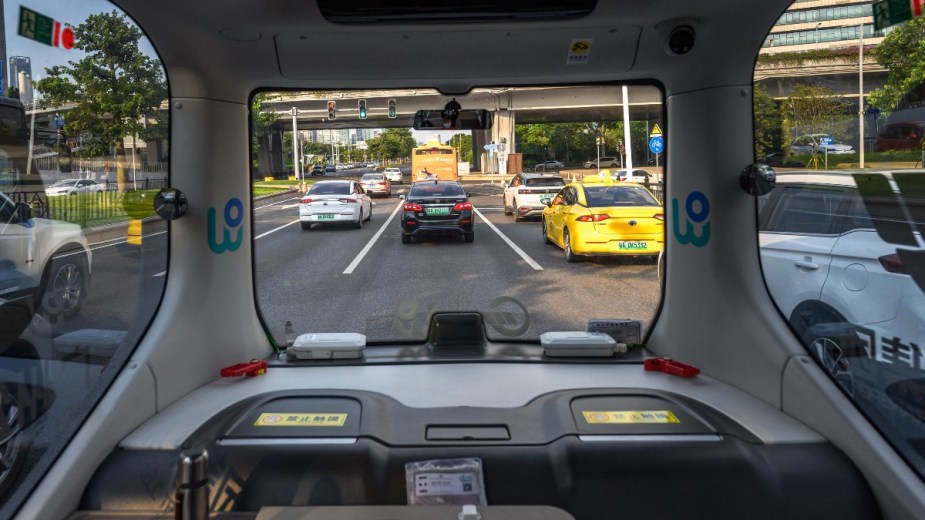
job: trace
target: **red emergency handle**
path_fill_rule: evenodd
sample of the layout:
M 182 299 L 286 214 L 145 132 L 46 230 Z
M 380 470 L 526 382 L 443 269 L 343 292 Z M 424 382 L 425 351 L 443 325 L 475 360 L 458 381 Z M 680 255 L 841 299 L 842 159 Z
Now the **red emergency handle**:
M 232 377 L 243 376 L 252 377 L 264 374 L 266 373 L 268 365 L 266 361 L 260 360 L 252 360 L 249 362 L 237 364 L 221 369 L 221 377 Z
M 666 358 L 649 358 L 644 360 L 644 369 L 648 371 L 661 371 L 669 374 L 687 378 L 693 377 L 700 373 L 699 369 L 693 366 L 682 363 Z

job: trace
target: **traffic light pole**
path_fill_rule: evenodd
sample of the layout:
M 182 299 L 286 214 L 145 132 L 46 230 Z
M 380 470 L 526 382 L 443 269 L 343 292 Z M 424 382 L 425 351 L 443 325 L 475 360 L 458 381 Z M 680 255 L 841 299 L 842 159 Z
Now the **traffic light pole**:
M 297 122 L 298 109 L 294 106 L 289 112 L 292 117 L 293 139 L 293 158 L 294 174 L 295 178 L 300 180 L 300 182 L 304 182 L 304 178 L 300 177 L 299 160 L 300 156 L 299 149 Z

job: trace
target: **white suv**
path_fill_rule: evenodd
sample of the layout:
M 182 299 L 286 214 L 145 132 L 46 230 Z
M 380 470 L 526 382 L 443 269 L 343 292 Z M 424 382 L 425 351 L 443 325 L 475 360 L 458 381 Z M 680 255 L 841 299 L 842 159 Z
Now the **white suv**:
M 899 172 L 823 173 L 790 173 L 778 175 L 775 190 L 759 199 L 759 238 L 762 267 L 770 293 L 800 339 L 850 394 L 860 393 L 874 399 L 890 392 L 888 384 L 921 375 L 922 358 L 920 341 L 925 330 L 925 273 L 921 268 L 925 254 L 922 232 L 925 226 L 921 210 L 925 201 L 915 190 L 925 178 L 925 171 Z
M 560 175 L 552 173 L 548 174 L 538 173 L 521 173 L 514 176 L 510 182 L 504 184 L 503 201 L 505 215 L 513 215 L 515 221 L 520 221 L 526 217 L 542 215 L 546 205 L 542 203 L 543 199 L 552 199 L 566 183 Z
M 24 202 L 15 202 L 7 194 L 0 192 L 0 256 L 0 303 L 32 297 L 33 309 L 41 310 L 47 314 L 70 316 L 76 314 L 85 298 L 90 279 L 91 253 L 86 239 L 79 225 L 65 222 L 34 217 L 31 207 Z
M 383 173 L 389 181 L 393 183 L 402 184 L 402 174 L 400 169 L 395 167 L 384 168 Z

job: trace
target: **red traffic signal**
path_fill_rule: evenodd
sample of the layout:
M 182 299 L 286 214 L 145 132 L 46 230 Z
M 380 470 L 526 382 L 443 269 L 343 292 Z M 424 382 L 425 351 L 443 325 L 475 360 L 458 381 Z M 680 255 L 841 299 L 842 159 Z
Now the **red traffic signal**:
M 335 119 L 336 115 L 335 110 L 336 112 L 336 102 L 332 100 L 331 100 L 327 102 L 328 112 L 328 119 L 333 120 Z

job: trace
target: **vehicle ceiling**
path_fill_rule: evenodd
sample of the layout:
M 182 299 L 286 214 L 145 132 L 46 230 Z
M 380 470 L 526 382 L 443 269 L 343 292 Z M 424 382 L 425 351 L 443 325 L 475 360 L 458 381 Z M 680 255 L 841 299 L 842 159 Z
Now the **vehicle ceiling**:
M 167 67 L 173 98 L 198 97 L 239 102 L 257 88 L 367 88 L 436 87 L 447 93 L 464 92 L 473 86 L 557 84 L 638 79 L 661 81 L 669 95 L 709 87 L 751 84 L 755 55 L 775 20 L 791 4 L 789 0 L 766 2 L 664 0 L 642 3 L 634 0 L 600 1 L 591 16 L 561 21 L 512 22 L 452 24 L 458 36 L 446 39 L 447 24 L 341 25 L 324 20 L 315 1 L 269 0 L 160 0 L 119 0 L 115 1 L 144 28 Z M 666 52 L 668 31 L 684 22 L 694 27 L 698 36 L 692 51 L 680 57 Z M 593 38 L 591 57 L 587 65 L 566 65 L 567 50 L 572 39 Z M 193 44 L 199 52 L 188 52 Z

